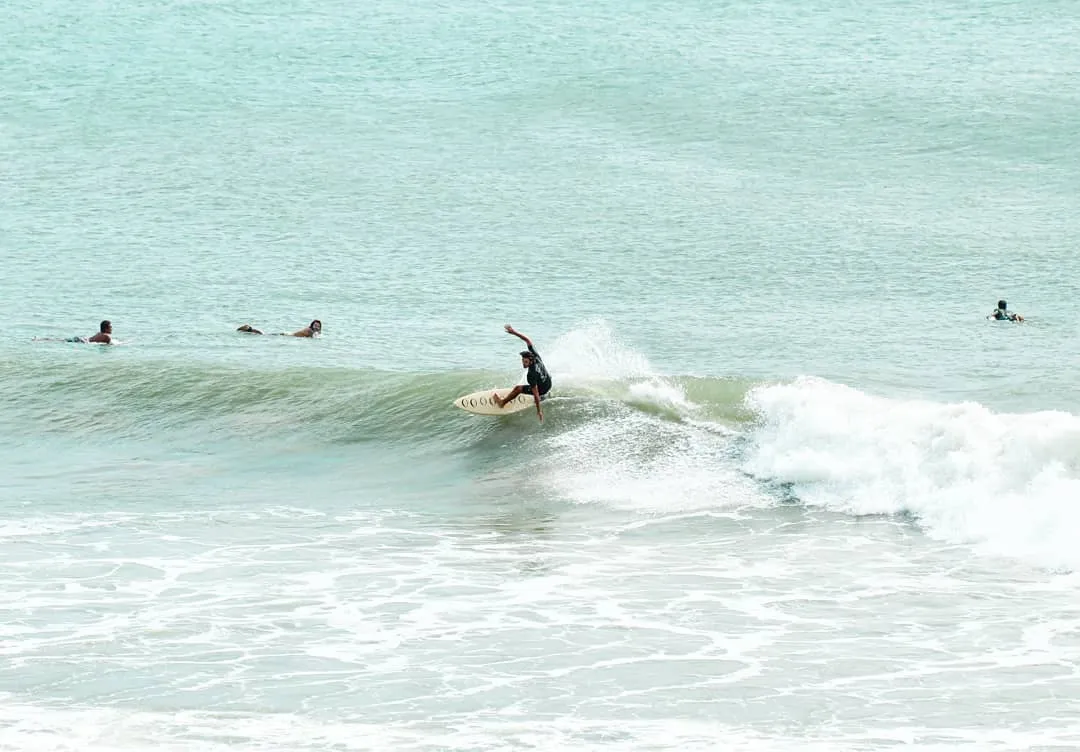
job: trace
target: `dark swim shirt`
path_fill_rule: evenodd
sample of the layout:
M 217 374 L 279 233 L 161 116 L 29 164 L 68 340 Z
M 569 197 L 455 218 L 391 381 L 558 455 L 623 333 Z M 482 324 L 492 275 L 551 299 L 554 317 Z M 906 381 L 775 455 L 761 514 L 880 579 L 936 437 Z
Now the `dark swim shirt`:
M 532 354 L 533 358 L 526 375 L 526 380 L 529 387 L 537 386 L 541 395 L 546 393 L 552 388 L 552 380 L 541 358 L 531 343 L 528 347 L 528 351 Z

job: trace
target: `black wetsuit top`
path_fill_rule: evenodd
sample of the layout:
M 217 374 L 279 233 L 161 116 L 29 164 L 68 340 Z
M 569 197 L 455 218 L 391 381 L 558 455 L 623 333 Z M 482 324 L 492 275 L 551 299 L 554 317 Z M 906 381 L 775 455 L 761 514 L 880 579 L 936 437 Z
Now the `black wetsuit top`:
M 552 388 L 552 380 L 541 358 L 531 343 L 528 347 L 529 352 L 534 356 L 527 372 L 526 378 L 530 394 L 532 391 L 531 387 L 535 386 L 538 387 L 540 396 L 544 395 Z
M 1015 321 L 1016 318 L 1016 314 L 1003 309 L 996 309 L 991 316 L 996 320 L 1002 320 Z

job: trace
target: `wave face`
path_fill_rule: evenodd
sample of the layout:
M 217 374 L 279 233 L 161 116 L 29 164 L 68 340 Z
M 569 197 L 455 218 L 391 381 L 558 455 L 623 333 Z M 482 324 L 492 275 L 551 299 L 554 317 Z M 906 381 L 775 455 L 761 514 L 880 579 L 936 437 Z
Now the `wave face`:
M 21 423 L 37 430 L 83 436 L 105 434 L 123 438 L 144 438 L 175 430 L 194 429 L 212 436 L 243 436 L 303 433 L 331 442 L 431 437 L 448 433 L 446 415 L 451 400 L 482 378 L 483 374 L 403 374 L 344 368 L 305 368 L 265 369 L 165 362 L 130 361 L 83 365 L 61 364 L 43 372 L 20 372 L 10 364 L 0 368 L 4 381 L 17 385 L 21 395 L 14 413 Z
M 472 433 L 462 426 L 489 426 L 493 423 L 452 409 L 453 398 L 474 390 L 511 384 L 519 374 L 480 370 L 431 373 L 407 373 L 364 368 L 259 367 L 134 359 L 50 360 L 38 358 L 0 361 L 0 380 L 10 418 L 25 431 L 131 438 L 153 437 L 172 430 L 193 429 L 211 436 L 292 435 L 299 433 L 332 442 L 396 440 L 468 442 Z M 558 379 L 554 396 L 564 401 L 553 414 L 561 425 L 590 419 L 596 411 L 585 403 L 619 404 L 648 415 L 677 420 L 696 415 L 735 420 L 747 417 L 740 404 L 749 385 L 712 379 L 672 379 L 657 374 L 642 355 L 619 344 L 606 326 L 599 322 L 564 336 L 543 352 Z
M 557 382 L 541 428 L 530 411 L 498 420 L 457 412 L 450 403 L 462 393 L 511 383 L 516 373 L 485 371 L 407 373 L 358 368 L 267 368 L 109 358 L 86 361 L 9 360 L 0 364 L 9 443 L 55 436 L 92 443 L 107 439 L 203 445 L 227 452 L 230 442 L 278 444 L 401 446 L 433 456 L 465 453 L 474 468 L 509 467 L 544 496 L 647 513 L 734 508 L 796 502 L 846 515 L 896 515 L 913 520 L 931 536 L 1051 567 L 1080 567 L 1069 532 L 1080 523 L 1080 416 L 1059 412 L 1004 414 L 975 403 L 941 403 L 885 397 L 817 378 L 801 378 L 782 384 L 660 374 L 641 353 L 622 344 L 602 321 L 570 331 L 543 350 Z

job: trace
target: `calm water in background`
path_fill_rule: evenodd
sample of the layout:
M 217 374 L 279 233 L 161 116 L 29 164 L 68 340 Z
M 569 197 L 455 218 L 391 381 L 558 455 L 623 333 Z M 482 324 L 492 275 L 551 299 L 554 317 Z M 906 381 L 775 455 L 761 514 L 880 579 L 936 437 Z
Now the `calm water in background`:
M 13 2 L 0 9 L 0 311 L 9 333 L 0 343 L 0 750 L 675 749 L 803 750 L 1080 748 L 1080 560 L 1074 536 L 1080 522 L 1079 163 L 1080 11 L 1068 2 L 558 2 L 519 3 L 187 2 Z M 518 343 L 500 331 L 507 320 L 534 338 L 557 380 L 542 427 L 527 414 L 492 421 L 453 410 L 455 395 L 515 380 Z M 236 335 L 239 323 L 292 331 L 317 316 L 326 330 L 317 341 Z M 124 345 L 104 348 L 31 339 L 90 334 L 106 316 Z M 999 296 L 1029 318 L 1022 327 L 985 321 Z

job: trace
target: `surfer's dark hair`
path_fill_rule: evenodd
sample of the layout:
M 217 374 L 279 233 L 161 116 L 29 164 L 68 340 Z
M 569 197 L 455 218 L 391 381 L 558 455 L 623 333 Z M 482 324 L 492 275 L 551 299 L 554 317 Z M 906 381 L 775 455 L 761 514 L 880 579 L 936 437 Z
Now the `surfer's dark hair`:
M 99 327 L 100 332 L 104 333 L 106 329 L 111 327 L 111 321 L 107 320 L 102 320 Z
M 528 350 L 520 351 L 520 357 L 525 358 L 534 359 L 535 357 L 532 352 Z
M 1007 308 L 1007 302 L 1004 300 L 999 300 L 997 304 L 998 309 L 999 309 L 1003 310 Z

